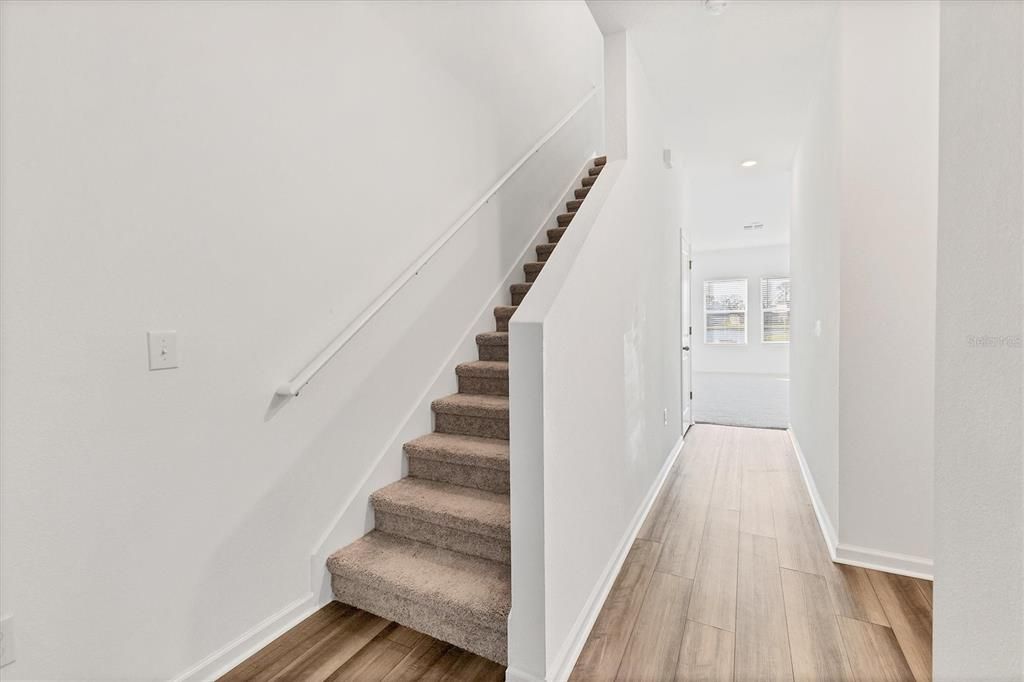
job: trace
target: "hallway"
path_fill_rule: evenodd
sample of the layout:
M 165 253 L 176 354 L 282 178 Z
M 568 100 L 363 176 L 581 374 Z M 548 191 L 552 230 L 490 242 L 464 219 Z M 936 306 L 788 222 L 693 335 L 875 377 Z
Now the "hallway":
M 684 449 L 637 537 L 579 658 L 571 680 L 917 680 L 931 680 L 931 582 L 832 563 L 822 540 L 788 435 L 782 431 L 697 424 L 690 429 Z

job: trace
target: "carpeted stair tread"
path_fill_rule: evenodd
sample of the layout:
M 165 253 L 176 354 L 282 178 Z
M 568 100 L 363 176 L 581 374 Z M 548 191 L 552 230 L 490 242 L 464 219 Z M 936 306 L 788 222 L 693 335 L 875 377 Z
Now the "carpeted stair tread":
M 566 203 L 566 209 L 572 213 L 576 213 L 582 204 L 582 198 L 577 196 L 577 198 Z M 579 192 L 581 190 L 575 190 L 575 192 Z
M 516 311 L 518 306 L 511 305 L 507 306 L 503 305 L 501 306 L 496 306 L 494 309 L 494 313 L 496 317 L 510 318 Z
M 535 248 L 539 261 L 547 261 L 557 244 L 548 243 L 550 244 L 538 244 Z
M 474 361 L 459 364 L 456 368 L 456 372 L 457 376 L 488 378 L 497 378 L 508 379 L 508 363 L 503 361 Z
M 509 332 L 484 332 L 481 334 L 476 334 L 476 345 L 481 346 L 503 346 L 508 347 L 509 343 Z
M 583 188 L 574 190 L 574 194 L 577 200 L 581 202 L 585 199 L 589 192 L 591 187 L 585 187 Z
M 484 361 L 508 361 L 508 332 L 502 329 L 501 331 L 489 332 L 478 334 L 476 338 L 479 360 Z
M 607 156 L 601 156 L 594 159 L 594 163 L 595 167 L 602 167 L 606 164 L 607 160 Z
M 476 338 L 476 342 L 478 345 L 489 346 L 508 346 L 508 332 L 485 332 L 477 335 Z
M 361 584 L 437 609 L 439 614 L 453 614 L 487 628 L 504 632 L 510 607 L 510 567 L 504 564 L 447 550 L 374 530 L 330 556 L 327 562 L 328 569 L 336 578 Z
M 496 322 L 496 329 L 499 331 L 505 331 L 507 332 L 510 319 L 516 311 L 518 306 L 514 305 L 503 306 L 496 306 L 494 309 L 494 315 Z
M 596 180 L 597 175 L 587 175 L 582 180 L 582 187 L 589 187 L 593 185 Z
M 603 169 L 603 166 L 597 166 L 589 169 L 588 174 L 590 177 L 594 177 L 598 176 Z
M 527 281 L 531 282 L 535 281 L 537 277 L 545 265 L 547 263 L 543 262 L 526 262 L 523 267 Z
M 564 234 L 567 228 L 563 227 L 553 228 L 547 230 L 547 236 L 550 243 L 557 243 L 561 238 Z
M 509 467 L 509 441 L 498 439 L 446 433 L 429 433 L 405 444 L 404 448 L 408 455 L 457 464 L 508 471 Z
M 575 215 L 574 211 L 569 213 L 564 213 L 557 216 L 557 223 L 559 227 L 565 227 L 569 225 Z
M 517 305 L 521 304 L 532 285 L 532 283 L 518 283 L 510 285 L 511 302 L 513 305 Z
M 509 496 L 442 482 L 412 478 L 404 478 L 373 493 L 371 499 L 375 511 L 395 514 L 487 537 L 508 540 L 510 524 Z
M 508 419 L 508 412 L 509 400 L 507 396 L 482 395 L 456 393 L 433 401 L 432 405 L 433 411 L 441 413 L 495 419 Z

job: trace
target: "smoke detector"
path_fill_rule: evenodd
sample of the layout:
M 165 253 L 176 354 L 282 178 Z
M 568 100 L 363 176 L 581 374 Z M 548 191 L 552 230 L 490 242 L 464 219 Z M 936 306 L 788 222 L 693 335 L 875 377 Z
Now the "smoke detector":
M 743 229 L 748 231 L 755 230 L 760 230 L 764 228 L 764 224 L 760 222 L 751 222 L 753 223 L 744 224 Z
M 703 0 L 703 9 L 709 14 L 716 16 L 721 15 L 728 5 L 728 0 Z

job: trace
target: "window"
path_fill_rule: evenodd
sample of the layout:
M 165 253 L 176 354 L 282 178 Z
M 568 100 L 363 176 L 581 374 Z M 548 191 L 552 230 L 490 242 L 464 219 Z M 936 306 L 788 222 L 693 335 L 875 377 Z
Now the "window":
M 761 279 L 762 343 L 788 343 L 790 339 L 790 293 L 791 289 L 789 277 L 770 277 Z
M 731 280 L 709 280 L 704 282 L 704 296 L 705 344 L 746 344 L 747 340 L 746 328 L 747 308 L 747 279 L 733 279 Z

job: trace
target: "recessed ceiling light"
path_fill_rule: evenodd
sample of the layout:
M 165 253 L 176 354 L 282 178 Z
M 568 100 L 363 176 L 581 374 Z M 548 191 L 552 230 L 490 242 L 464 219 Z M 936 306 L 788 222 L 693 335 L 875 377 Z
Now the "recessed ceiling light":
M 756 160 L 745 160 L 747 161 L 743 161 L 740 165 L 743 167 L 752 167 L 758 164 Z

